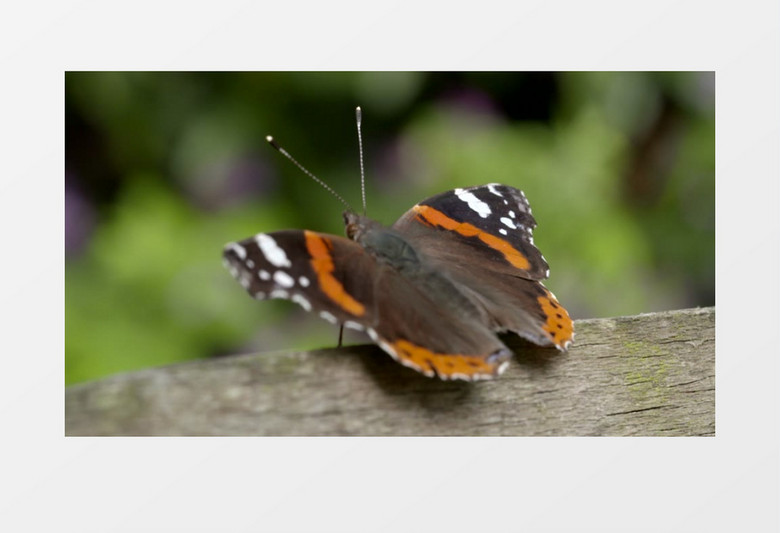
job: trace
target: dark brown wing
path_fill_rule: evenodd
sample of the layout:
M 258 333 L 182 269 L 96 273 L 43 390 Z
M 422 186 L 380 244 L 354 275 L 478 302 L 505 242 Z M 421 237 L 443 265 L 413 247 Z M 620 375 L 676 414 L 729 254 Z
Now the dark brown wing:
M 439 194 L 417 204 L 400 218 L 391 228 L 405 236 L 423 242 L 439 239 L 443 235 L 449 234 L 460 243 L 458 253 L 468 252 L 475 262 L 490 263 L 492 270 L 503 271 L 514 276 L 541 281 L 549 276 L 549 268 L 544 258 L 533 242 L 533 229 L 537 226 L 531 211 L 530 205 L 522 191 L 505 185 L 490 184 L 463 189 L 456 189 Z
M 495 331 L 511 331 L 541 345 L 553 345 L 564 350 L 573 339 L 573 324 L 567 312 L 540 281 L 549 275 L 547 263 L 533 242 L 532 232 L 536 224 L 527 200 L 521 191 L 505 185 L 491 184 L 445 192 L 417 204 L 397 221 L 392 228 L 404 237 L 424 258 L 426 264 L 445 273 L 480 308 L 487 327 Z
M 228 269 L 249 293 L 257 299 L 282 298 L 291 300 L 331 322 L 366 331 L 373 340 L 401 363 L 429 376 L 438 376 L 444 379 L 484 379 L 494 377 L 504 369 L 511 353 L 492 332 L 481 323 L 449 305 L 453 296 L 449 282 L 434 272 L 405 276 L 397 270 L 378 260 L 353 241 L 340 237 L 307 231 L 289 230 L 260 235 L 225 246 L 224 255 Z

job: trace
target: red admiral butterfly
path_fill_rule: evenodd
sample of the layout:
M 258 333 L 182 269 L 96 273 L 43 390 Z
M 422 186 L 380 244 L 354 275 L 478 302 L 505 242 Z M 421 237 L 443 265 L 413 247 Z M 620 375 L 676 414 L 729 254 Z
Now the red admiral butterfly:
M 255 299 L 286 298 L 332 323 L 367 332 L 370 338 L 399 362 L 432 378 L 472 380 L 493 378 L 505 370 L 512 353 L 495 334 L 509 330 L 537 344 L 565 350 L 573 338 L 573 324 L 567 312 L 540 280 L 549 277 L 548 264 L 533 243 L 532 230 L 537 226 L 524 192 L 506 185 L 491 184 L 447 191 L 416 204 L 389 228 L 349 209 L 343 213 L 347 238 L 305 230 L 288 230 L 265 233 L 226 245 L 223 253 L 228 270 Z M 329 188 L 301 166 L 269 137 L 270 143 L 315 180 Z M 358 107 L 358 133 L 360 129 L 360 111 Z

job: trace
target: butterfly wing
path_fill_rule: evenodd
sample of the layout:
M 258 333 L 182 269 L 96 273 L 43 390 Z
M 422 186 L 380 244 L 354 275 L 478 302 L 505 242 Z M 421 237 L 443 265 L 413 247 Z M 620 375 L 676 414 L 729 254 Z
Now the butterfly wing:
M 344 264 L 350 262 L 363 269 L 370 260 L 357 245 L 347 246 L 340 242 L 346 239 L 297 230 L 287 230 L 270 233 L 262 233 L 250 238 L 226 245 L 223 252 L 224 263 L 233 276 L 251 296 L 260 300 L 274 298 L 287 299 L 299 304 L 307 311 L 315 311 L 323 318 L 330 322 L 356 327 L 352 322 L 364 327 L 373 321 L 372 311 L 362 302 L 355 299 L 354 294 L 364 294 L 371 290 L 371 280 L 353 276 L 345 277 L 336 277 L 334 260 Z M 328 246 L 335 239 L 339 244 L 337 252 Z
M 349 239 L 310 231 L 288 230 L 259 235 L 225 246 L 223 257 L 230 272 L 250 294 L 257 299 L 280 298 L 291 300 L 331 322 L 366 331 L 372 340 L 401 363 L 429 376 L 438 376 L 444 379 L 481 379 L 494 377 L 504 369 L 511 353 L 491 331 L 478 321 L 471 320 L 465 314 L 453 313 L 442 299 L 444 291 L 427 289 L 449 287 L 447 280 L 438 278 L 435 272 L 404 277 L 397 269 L 379 260 Z
M 541 345 L 553 345 L 564 350 L 573 339 L 573 324 L 568 314 L 555 297 L 540 281 L 549 275 L 549 268 L 544 258 L 533 242 L 533 229 L 537 226 L 529 204 L 522 191 L 505 185 L 491 184 L 445 192 L 418 203 L 400 218 L 391 228 L 408 240 L 423 257 L 427 264 L 446 273 L 481 310 L 487 327 L 495 331 L 511 331 Z

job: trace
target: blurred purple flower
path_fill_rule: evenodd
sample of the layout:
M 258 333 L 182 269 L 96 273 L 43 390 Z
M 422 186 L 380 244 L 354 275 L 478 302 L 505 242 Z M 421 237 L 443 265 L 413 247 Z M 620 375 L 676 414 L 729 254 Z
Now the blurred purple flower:
M 92 205 L 76 187 L 68 184 L 74 181 L 66 176 L 65 193 L 65 247 L 66 257 L 73 257 L 79 255 L 85 248 L 93 231 L 96 221 L 95 209 Z
M 475 114 L 491 116 L 496 116 L 500 114 L 498 107 L 491 97 L 484 91 L 471 87 L 463 87 L 452 89 L 444 93 L 440 98 L 441 103 L 446 107 L 452 110 L 460 110 Z
M 243 201 L 249 198 L 269 194 L 275 189 L 276 181 L 276 175 L 273 169 L 264 158 L 254 154 L 232 159 L 224 160 L 203 170 L 197 179 L 186 181 L 187 192 L 196 204 L 211 210 L 220 209 Z

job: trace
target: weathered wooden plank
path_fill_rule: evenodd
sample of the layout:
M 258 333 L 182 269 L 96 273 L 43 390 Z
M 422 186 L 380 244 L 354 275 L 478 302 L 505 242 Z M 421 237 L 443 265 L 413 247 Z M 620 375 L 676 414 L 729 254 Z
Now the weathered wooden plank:
M 715 435 L 715 309 L 705 308 L 647 314 L 629 317 L 577 321 L 575 343 L 565 355 L 553 349 L 541 349 L 514 337 L 506 341 L 518 354 L 506 372 L 496 381 L 469 383 L 432 380 L 397 364 L 374 345 L 296 353 L 256 354 L 182 364 L 125 374 L 65 389 L 65 426 L 67 435 L 605 435 L 618 436 Z

